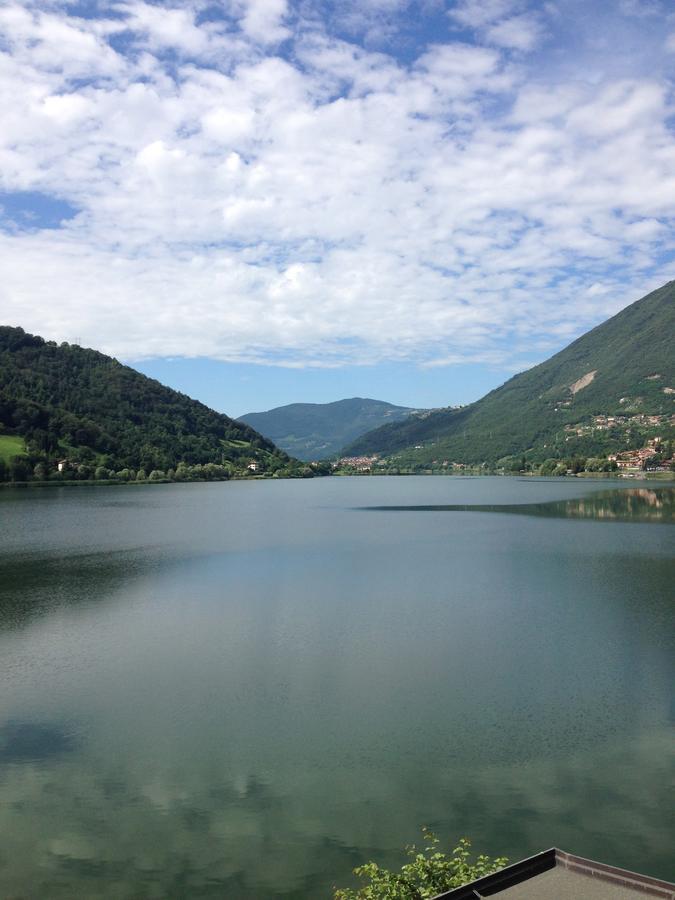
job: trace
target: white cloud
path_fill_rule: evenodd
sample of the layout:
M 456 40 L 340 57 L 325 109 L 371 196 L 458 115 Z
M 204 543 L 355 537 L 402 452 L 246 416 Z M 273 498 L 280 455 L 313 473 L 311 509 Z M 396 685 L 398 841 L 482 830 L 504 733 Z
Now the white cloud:
M 43 112 L 52 121 L 65 127 L 71 127 L 85 119 L 92 108 L 90 101 L 84 96 L 73 94 L 56 94 L 45 97 L 42 103 Z
M 529 51 L 539 44 L 545 32 L 542 22 L 542 9 L 527 10 L 527 5 L 521 0 L 460 0 L 449 12 L 450 19 L 458 25 L 476 31 L 487 43 L 510 50 Z
M 424 14 L 424 0 L 420 10 L 412 0 L 341 0 L 329 6 L 305 2 L 301 6 L 306 21 L 314 22 L 322 32 L 327 26 L 339 34 L 348 34 L 357 38 L 367 47 L 381 47 L 395 42 L 400 32 L 402 20 L 410 7 L 414 10 L 412 14 Z M 432 5 L 438 0 L 428 0 Z
M 471 28 L 480 28 L 492 25 L 499 20 L 507 17 L 522 7 L 522 3 L 517 0 L 459 0 L 449 11 L 449 16 L 463 26 Z
M 663 86 L 655 83 L 627 81 L 614 84 L 603 90 L 572 112 L 569 117 L 569 123 L 573 127 L 593 135 L 622 134 L 634 133 L 643 122 L 648 128 L 652 123 L 663 121 L 665 112 L 665 92 Z
M 530 13 L 505 19 L 487 28 L 485 33 L 488 41 L 501 47 L 518 50 L 528 51 L 537 45 L 543 34 L 543 28 L 538 18 Z
M 166 48 L 176 48 L 190 54 L 198 54 L 206 51 L 209 44 L 209 31 L 196 27 L 193 9 L 162 6 L 141 2 L 129 2 L 118 7 L 126 12 L 125 29 L 138 35 L 146 37 L 151 48 L 155 50 Z
M 0 319 L 58 339 L 76 338 L 124 358 L 189 354 L 303 366 L 409 358 L 436 365 L 464 359 L 509 366 L 543 351 L 674 275 L 659 263 L 669 246 L 675 197 L 675 153 L 667 84 L 654 75 L 550 83 L 502 51 L 490 29 L 501 28 L 501 43 L 525 51 L 528 10 L 522 3 L 458 4 L 453 14 L 480 31 L 489 47 L 451 40 L 423 47 L 407 61 L 300 23 L 292 33 L 293 13 L 283 2 L 231 3 L 229 19 L 201 21 L 199 4 L 161 8 L 136 1 L 117 4 L 115 18 L 90 20 L 70 16 L 56 4 L 43 11 L 12 1 L 0 11 L 0 25 L 12 39 L 0 58 L 0 190 L 38 190 L 67 199 L 82 211 L 59 230 L 0 234 Z M 290 37 L 292 53 L 263 47 Z M 63 60 L 60 39 L 73 55 Z
M 287 0 L 245 0 L 244 13 L 241 20 L 241 28 L 248 36 L 264 44 L 271 44 L 281 42 L 291 35 L 291 31 L 282 24 L 288 12 Z
M 0 36 L 14 59 L 23 62 L 31 68 L 72 78 L 100 75 L 114 76 L 121 74 L 123 63 L 114 50 L 87 25 L 86 21 L 76 18 L 44 12 L 33 12 L 17 3 L 7 3 L 0 11 Z

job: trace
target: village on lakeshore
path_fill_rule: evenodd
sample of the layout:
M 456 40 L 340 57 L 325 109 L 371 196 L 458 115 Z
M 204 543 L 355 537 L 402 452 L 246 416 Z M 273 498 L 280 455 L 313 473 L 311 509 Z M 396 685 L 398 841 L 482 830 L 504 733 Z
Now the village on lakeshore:
M 621 477 L 634 477 L 651 473 L 675 473 L 672 441 L 657 436 L 648 439 L 642 448 L 609 454 L 605 457 L 574 458 L 570 460 L 549 460 L 538 465 L 525 463 L 517 472 L 546 475 L 578 475 L 584 472 L 598 474 L 617 474 Z M 343 456 L 331 464 L 333 473 L 356 474 L 389 474 L 392 467 L 396 468 L 394 459 L 385 459 L 375 455 Z M 460 462 L 443 459 L 433 460 L 428 472 L 467 473 L 513 474 L 514 468 L 505 466 L 473 466 Z M 622 423 L 615 417 L 596 416 L 594 421 L 600 429 Z M 666 416 L 637 416 L 632 419 L 649 419 L 639 424 L 659 425 Z M 589 426 L 574 426 L 575 434 L 583 434 L 593 429 Z M 675 424 L 675 417 L 670 417 L 669 425 Z M 414 449 L 423 449 L 419 445 Z

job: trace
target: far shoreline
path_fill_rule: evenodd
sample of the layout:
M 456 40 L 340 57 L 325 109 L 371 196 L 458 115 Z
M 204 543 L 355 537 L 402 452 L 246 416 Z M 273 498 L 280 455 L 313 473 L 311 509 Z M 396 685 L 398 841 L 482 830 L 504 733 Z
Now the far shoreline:
M 386 477 L 399 478 L 422 477 L 457 478 L 477 478 L 490 477 L 524 479 L 543 479 L 553 482 L 576 478 L 604 481 L 654 481 L 675 482 L 675 473 L 666 472 L 604 473 L 583 472 L 560 475 L 540 474 L 536 472 L 487 472 L 483 471 L 457 472 L 436 472 L 423 471 L 419 472 L 388 473 L 342 472 L 323 475 L 303 476 L 254 475 L 248 476 L 242 475 L 219 479 L 151 479 L 126 481 L 113 479 L 53 480 L 42 480 L 11 482 L 0 482 L 0 489 L 16 489 L 74 487 L 118 487 L 202 484 L 225 484 L 233 482 L 305 481 L 314 478 L 379 478 Z

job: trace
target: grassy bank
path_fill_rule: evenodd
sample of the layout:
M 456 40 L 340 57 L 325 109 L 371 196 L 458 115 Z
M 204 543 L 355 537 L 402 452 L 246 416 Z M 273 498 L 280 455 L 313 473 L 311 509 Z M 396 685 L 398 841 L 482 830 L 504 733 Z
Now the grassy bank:
M 8 462 L 11 458 L 25 453 L 25 444 L 23 438 L 13 435 L 0 435 L 0 460 Z

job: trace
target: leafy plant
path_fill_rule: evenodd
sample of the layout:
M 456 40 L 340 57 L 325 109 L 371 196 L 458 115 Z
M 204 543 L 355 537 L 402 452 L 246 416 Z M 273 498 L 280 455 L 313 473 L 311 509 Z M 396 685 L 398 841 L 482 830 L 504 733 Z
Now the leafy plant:
M 434 833 L 422 828 L 424 846 L 420 848 L 413 845 L 406 851 L 411 860 L 398 871 L 390 871 L 371 861 L 354 869 L 354 874 L 369 883 L 357 889 L 335 889 L 334 900 L 428 900 L 445 891 L 465 884 L 504 867 L 508 861 L 505 857 L 493 858 L 481 854 L 471 861 L 471 841 L 463 837 L 450 853 L 441 852 L 438 848 L 440 841 Z

